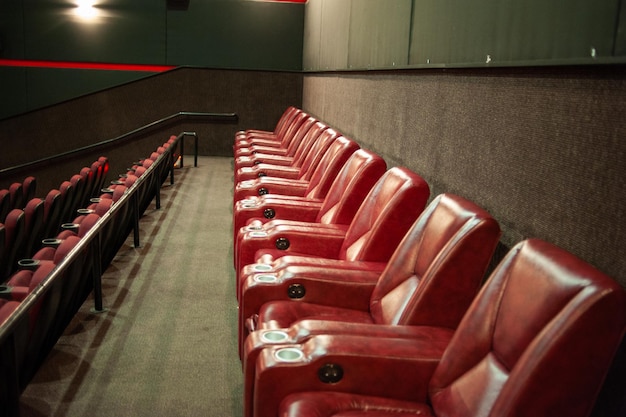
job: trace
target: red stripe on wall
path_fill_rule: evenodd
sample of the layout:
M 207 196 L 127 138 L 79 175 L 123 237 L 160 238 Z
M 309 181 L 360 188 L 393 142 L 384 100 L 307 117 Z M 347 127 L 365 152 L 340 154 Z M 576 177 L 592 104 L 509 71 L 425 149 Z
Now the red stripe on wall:
M 28 60 L 0 59 L 0 66 L 19 67 L 59 68 L 62 69 L 83 69 L 98 70 L 121 71 L 134 71 L 157 72 L 162 72 L 176 68 L 175 66 L 157 65 L 127 64 L 96 63 L 84 62 L 70 62 L 52 61 Z

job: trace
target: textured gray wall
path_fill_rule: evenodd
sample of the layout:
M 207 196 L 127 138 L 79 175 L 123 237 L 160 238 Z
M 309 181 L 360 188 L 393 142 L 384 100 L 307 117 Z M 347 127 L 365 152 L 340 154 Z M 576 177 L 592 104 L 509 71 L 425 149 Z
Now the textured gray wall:
M 384 157 L 390 165 L 404 165 L 421 174 L 431 185 L 433 194 L 452 192 L 467 197 L 489 210 L 500 222 L 504 231 L 502 242 L 509 246 L 524 238 L 539 237 L 566 248 L 612 276 L 626 287 L 626 178 L 626 117 L 626 80 L 622 67 L 596 68 L 465 70 L 309 74 L 304 78 L 303 107 L 308 111 Z

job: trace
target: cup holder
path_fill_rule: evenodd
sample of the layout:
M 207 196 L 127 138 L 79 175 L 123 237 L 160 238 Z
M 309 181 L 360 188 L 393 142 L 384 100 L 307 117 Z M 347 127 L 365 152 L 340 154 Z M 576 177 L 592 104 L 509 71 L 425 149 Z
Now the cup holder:
M 272 266 L 267 264 L 255 264 L 252 266 L 252 270 L 255 272 L 265 272 L 272 271 Z
M 245 230 L 248 231 L 252 232 L 253 231 L 258 231 L 263 230 L 263 227 L 260 225 L 248 225 L 250 226 L 245 226 Z
M 61 244 L 62 240 L 61 239 L 53 238 L 47 238 L 42 240 L 42 246 L 47 247 L 57 247 Z
M 65 230 L 76 231 L 79 229 L 79 224 L 73 223 L 64 223 L 61 225 L 61 229 Z
M 302 360 L 304 356 L 303 352 L 299 349 L 295 348 L 284 348 L 276 350 L 274 354 L 276 359 L 283 362 L 296 362 Z
M 269 343 L 279 343 L 284 342 L 288 339 L 288 335 L 286 332 L 279 330 L 272 330 L 261 333 L 261 338 L 264 342 Z
M 96 204 L 100 202 L 102 200 L 99 198 L 90 198 L 89 202 L 90 201 L 92 203 L 96 203 Z
M 261 274 L 263 275 L 256 275 L 253 277 L 254 281 L 262 283 L 270 283 L 275 282 L 278 280 L 277 276 L 273 275 L 265 274 Z
M 104 188 L 100 190 L 102 191 L 100 192 L 107 194 L 111 194 L 115 191 L 111 188 Z
M 95 210 L 88 209 L 84 208 L 79 208 L 78 210 L 77 208 L 77 213 L 83 215 L 87 215 L 95 212 Z
M 123 181 L 119 180 L 116 180 L 109 182 L 113 185 L 123 185 L 126 183 Z
M 0 294 L 10 294 L 11 292 L 11 287 L 5 284 L 0 284 Z
M 24 259 L 18 260 L 18 268 L 22 270 L 32 270 L 36 269 L 39 265 L 41 261 L 33 259 L 27 258 L 29 259 Z
M 268 235 L 268 233 L 264 231 L 251 231 L 249 234 L 250 237 L 267 237 Z

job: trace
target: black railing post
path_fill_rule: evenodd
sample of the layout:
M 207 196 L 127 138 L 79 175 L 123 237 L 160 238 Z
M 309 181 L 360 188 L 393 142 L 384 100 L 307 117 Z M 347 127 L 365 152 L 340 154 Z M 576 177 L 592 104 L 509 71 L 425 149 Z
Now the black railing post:
M 93 281 L 94 303 L 93 313 L 101 313 L 107 311 L 107 310 L 103 308 L 102 291 L 102 263 L 101 240 L 101 233 L 99 232 L 92 240 L 89 250 L 91 251 L 93 266 Z
M 139 249 L 140 245 L 140 241 L 139 220 L 139 205 L 137 193 L 136 191 L 131 197 L 131 207 L 132 213 L 133 229 L 134 247 Z

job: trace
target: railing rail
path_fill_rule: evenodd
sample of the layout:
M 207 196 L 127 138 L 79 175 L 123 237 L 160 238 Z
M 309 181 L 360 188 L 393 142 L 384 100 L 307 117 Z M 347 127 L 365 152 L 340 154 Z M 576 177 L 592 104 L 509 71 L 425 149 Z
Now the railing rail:
M 164 124 L 192 119 L 192 120 L 205 121 L 216 123 L 235 123 L 238 119 L 237 113 L 193 112 L 182 111 L 165 117 L 113 138 L 89 145 L 37 160 L 7 168 L 0 169 L 0 177 L 11 174 L 17 173 L 43 165 L 51 163 L 69 157 L 95 151 L 103 147 L 115 144 L 119 144 L 133 139 L 151 129 L 161 128 Z M 196 137 L 195 155 L 195 160 L 197 165 L 197 155 L 198 149 Z

